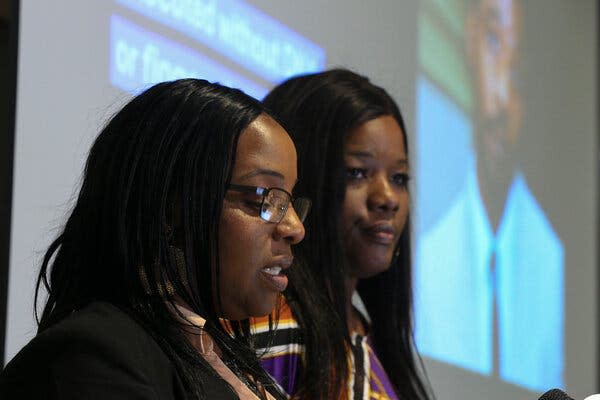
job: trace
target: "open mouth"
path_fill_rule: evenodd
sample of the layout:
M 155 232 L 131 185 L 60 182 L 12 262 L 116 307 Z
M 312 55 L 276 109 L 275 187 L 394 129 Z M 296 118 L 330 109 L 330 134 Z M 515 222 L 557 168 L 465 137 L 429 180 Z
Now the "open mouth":
M 281 292 L 285 290 L 288 284 L 288 278 L 285 273 L 289 265 L 273 265 L 267 266 L 261 269 L 261 275 L 268 284 L 275 290 Z
M 282 270 L 282 268 L 278 266 L 270 266 L 262 269 L 262 271 L 269 275 L 276 276 L 280 274 Z

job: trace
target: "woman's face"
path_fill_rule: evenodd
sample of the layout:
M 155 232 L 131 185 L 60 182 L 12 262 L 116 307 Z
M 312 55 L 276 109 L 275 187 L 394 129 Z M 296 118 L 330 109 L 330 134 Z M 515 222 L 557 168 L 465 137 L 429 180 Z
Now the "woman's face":
M 407 190 L 408 170 L 408 162 L 401 128 L 393 116 L 383 116 L 363 123 L 350 133 L 344 145 L 344 159 L 346 170 L 346 191 L 342 206 L 340 223 L 346 254 L 350 263 L 350 277 L 360 279 L 370 277 L 384 271 L 390 266 L 396 245 L 403 230 L 407 219 L 409 204 L 409 198 Z
M 263 316 L 269 314 L 274 308 L 278 296 L 285 288 L 288 282 L 284 272 L 292 263 L 291 245 L 298 243 L 304 236 L 304 228 L 291 204 L 282 220 L 277 224 L 264 221 L 259 215 L 261 197 L 254 194 L 242 193 L 230 190 L 226 196 L 220 221 L 219 249 L 220 253 L 220 273 L 219 286 L 224 317 L 234 320 L 244 319 L 252 316 Z M 295 147 L 285 130 L 269 116 L 262 114 L 241 133 L 237 146 L 236 159 L 232 173 L 231 184 L 270 188 L 275 187 L 282 188 L 291 194 L 297 179 L 297 159 Z

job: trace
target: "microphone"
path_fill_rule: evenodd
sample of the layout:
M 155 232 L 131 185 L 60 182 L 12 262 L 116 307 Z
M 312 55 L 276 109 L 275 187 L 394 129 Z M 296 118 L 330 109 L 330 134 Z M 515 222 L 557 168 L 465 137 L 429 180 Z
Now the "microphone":
M 561 390 L 559 389 L 552 389 L 541 395 L 541 397 L 537 400 L 575 400 Z

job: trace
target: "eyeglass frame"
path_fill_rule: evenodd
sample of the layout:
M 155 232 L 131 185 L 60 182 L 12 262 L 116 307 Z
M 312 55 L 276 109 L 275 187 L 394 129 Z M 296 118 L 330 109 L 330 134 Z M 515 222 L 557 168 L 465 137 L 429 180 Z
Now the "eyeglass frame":
M 253 194 L 261 197 L 261 201 L 260 212 L 259 211 L 260 218 L 267 222 L 277 224 L 281 222 L 287 213 L 287 212 L 291 203 L 301 223 L 303 224 L 310 211 L 312 204 L 311 200 L 309 198 L 303 197 L 294 198 L 291 194 L 284 189 L 277 187 L 267 187 L 244 185 L 234 184 L 230 184 L 227 189 L 235 192 Z M 266 198 L 272 190 L 279 191 L 287 195 L 288 199 L 285 206 L 285 210 L 282 211 L 278 220 L 269 220 L 263 216 L 263 210 Z M 307 209 L 304 216 L 298 215 L 298 210 L 294 203 L 299 200 L 307 201 Z

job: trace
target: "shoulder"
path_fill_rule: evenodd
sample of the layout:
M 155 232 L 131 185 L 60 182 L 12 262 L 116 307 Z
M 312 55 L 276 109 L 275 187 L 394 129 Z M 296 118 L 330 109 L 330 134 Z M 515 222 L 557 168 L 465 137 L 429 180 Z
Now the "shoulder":
M 66 351 L 71 352 L 75 349 L 80 351 L 101 353 L 109 357 L 121 358 L 125 357 L 137 360 L 147 358 L 149 354 L 157 354 L 164 356 L 164 361 L 168 360 L 159 347 L 142 326 L 126 313 L 114 305 L 103 302 L 95 302 L 67 317 L 63 320 L 36 336 L 23 350 L 30 352 L 34 350 L 42 354 L 55 357 Z
M 22 393 L 26 396 L 29 389 L 23 384 L 28 382 L 40 384 L 40 389 L 47 383 L 46 390 L 53 390 L 57 393 L 64 388 L 81 390 L 98 387 L 104 379 L 113 386 L 126 387 L 125 391 L 131 393 L 138 391 L 151 393 L 155 391 L 153 387 L 156 381 L 173 381 L 174 370 L 168 358 L 145 330 L 132 317 L 113 305 L 106 303 L 93 303 L 83 309 L 76 312 L 38 335 L 16 355 L 14 359 L 8 364 L 0 377 L 0 393 Z

